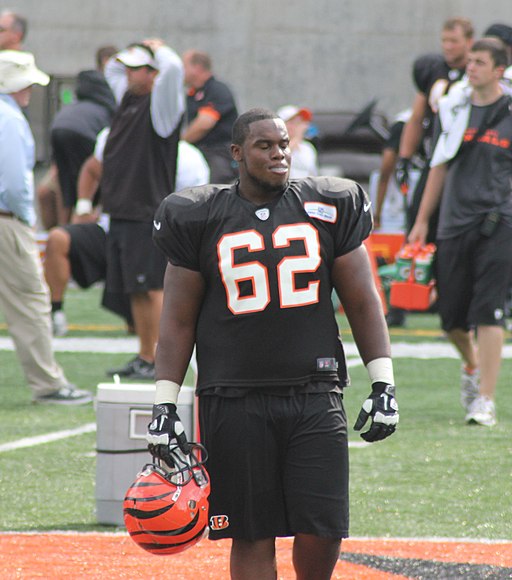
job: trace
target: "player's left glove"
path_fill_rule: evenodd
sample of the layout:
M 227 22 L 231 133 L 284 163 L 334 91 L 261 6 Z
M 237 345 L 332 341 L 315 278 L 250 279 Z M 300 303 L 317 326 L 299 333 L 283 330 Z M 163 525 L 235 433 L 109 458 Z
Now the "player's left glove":
M 374 442 L 384 439 L 389 436 L 394 432 L 399 421 L 398 404 L 395 398 L 395 386 L 382 382 L 376 382 L 372 384 L 372 392 L 365 401 L 355 423 L 354 428 L 357 431 L 361 430 L 369 418 L 371 418 L 371 422 L 369 430 L 360 434 L 363 439 L 369 442 Z
M 406 195 L 408 193 L 409 185 L 409 173 L 411 166 L 411 161 L 407 158 L 399 157 L 395 169 L 395 178 L 398 185 L 402 194 Z
M 146 436 L 149 451 L 153 456 L 163 460 L 169 465 L 173 464 L 169 451 L 169 446 L 174 439 L 181 451 L 187 455 L 190 451 L 190 446 L 187 440 L 184 428 L 178 415 L 176 405 L 171 403 L 165 404 L 155 404 L 153 407 L 152 422 L 148 425 L 148 430 Z

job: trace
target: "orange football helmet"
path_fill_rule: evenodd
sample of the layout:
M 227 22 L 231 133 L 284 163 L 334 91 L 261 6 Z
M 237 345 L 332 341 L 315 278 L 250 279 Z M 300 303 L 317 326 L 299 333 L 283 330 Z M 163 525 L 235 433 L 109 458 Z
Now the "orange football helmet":
M 131 538 L 143 549 L 153 554 L 163 555 L 174 554 L 184 551 L 199 542 L 207 533 L 207 529 L 210 486 L 209 477 L 203 465 L 207 458 L 206 450 L 199 443 L 190 443 L 191 451 L 189 455 L 183 454 L 177 446 L 170 446 L 169 453 L 174 465 L 170 467 L 163 463 L 145 465 L 127 492 L 123 503 L 124 521 Z

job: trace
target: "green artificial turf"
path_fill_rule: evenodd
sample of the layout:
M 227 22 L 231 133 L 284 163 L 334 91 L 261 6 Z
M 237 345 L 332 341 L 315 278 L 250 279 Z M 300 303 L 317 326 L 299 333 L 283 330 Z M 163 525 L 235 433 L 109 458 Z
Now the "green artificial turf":
M 512 392 L 510 386 L 512 360 L 504 360 L 497 396 L 498 424 L 494 429 L 465 425 L 464 412 L 458 402 L 459 362 L 455 359 L 431 359 L 395 358 L 395 372 L 401 416 L 398 432 L 387 440 L 369 446 L 351 448 L 351 534 L 355 536 L 438 537 L 512 539 Z M 2 502 L 0 513 L 0 531 L 89 530 L 112 530 L 116 528 L 97 525 L 95 513 L 96 434 L 88 433 L 23 449 L 0 452 L 0 495 Z M 75 428 L 95 422 L 94 405 L 78 407 L 38 406 L 30 403 L 31 394 L 25 385 L 14 352 L 0 350 L 0 445 L 24 438 Z M 99 308 L 99 288 L 86 292 L 70 289 L 66 305 L 68 319 L 74 327 L 69 336 L 126 337 L 126 331 L 120 319 Z M 127 361 L 128 354 L 66 353 L 58 352 L 56 356 L 69 378 L 79 387 L 95 390 L 98 383 L 106 381 L 105 368 Z M 443 342 L 436 315 L 410 315 L 406 329 L 391 337 L 395 342 Z M 352 385 L 345 393 L 350 441 L 363 441 L 351 428 L 369 388 L 366 372 L 360 365 L 351 368 Z M 344 341 L 351 340 L 345 322 L 341 319 Z M 6 336 L 5 328 L 0 330 L 0 336 Z

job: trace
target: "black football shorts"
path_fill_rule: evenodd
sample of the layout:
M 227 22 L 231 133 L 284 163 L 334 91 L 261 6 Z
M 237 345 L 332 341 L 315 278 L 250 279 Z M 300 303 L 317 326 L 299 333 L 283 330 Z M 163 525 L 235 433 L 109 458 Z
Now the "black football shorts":
M 109 232 L 107 239 L 107 264 L 106 287 L 109 292 L 124 293 L 130 294 L 162 289 L 167 260 L 164 254 L 157 248 L 152 239 L 152 223 L 148 223 L 124 220 L 111 220 Z
M 70 247 L 69 256 L 71 269 L 73 278 L 81 288 L 88 288 L 93 284 L 99 281 L 104 280 L 106 271 L 106 233 L 97 223 L 85 223 L 83 224 L 71 224 L 63 226 L 70 237 Z
M 211 489 L 209 519 L 210 539 L 232 538 L 252 541 L 273 537 L 293 536 L 300 533 L 330 538 L 343 538 L 348 536 L 348 459 L 347 424 L 341 394 L 335 392 L 300 394 L 289 396 L 269 395 L 255 389 L 244 396 L 234 398 L 209 395 L 199 397 L 201 439 L 209 454 L 206 466 L 211 478 Z
M 480 325 L 505 326 L 505 305 L 512 280 L 512 228 L 501 222 L 491 237 L 482 236 L 477 228 L 456 237 L 438 241 L 437 256 L 437 285 L 439 296 L 439 312 L 444 330 L 449 331 L 455 328 L 466 329 Z

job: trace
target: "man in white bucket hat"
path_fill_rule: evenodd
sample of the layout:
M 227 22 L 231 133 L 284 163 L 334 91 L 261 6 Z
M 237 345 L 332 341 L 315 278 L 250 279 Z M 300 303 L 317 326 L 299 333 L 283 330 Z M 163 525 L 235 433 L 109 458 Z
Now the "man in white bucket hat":
M 91 402 L 92 393 L 76 389 L 70 384 L 54 357 L 52 347 L 49 291 L 43 281 L 42 267 L 33 227 L 36 221 L 34 202 L 33 170 L 35 158 L 35 149 L 33 136 L 22 109 L 28 106 L 33 84 L 48 85 L 49 76 L 37 68 L 32 53 L 13 50 L 0 51 L 0 308 L 3 312 L 24 374 L 33 394 L 33 401 L 39 403 L 78 404 Z

